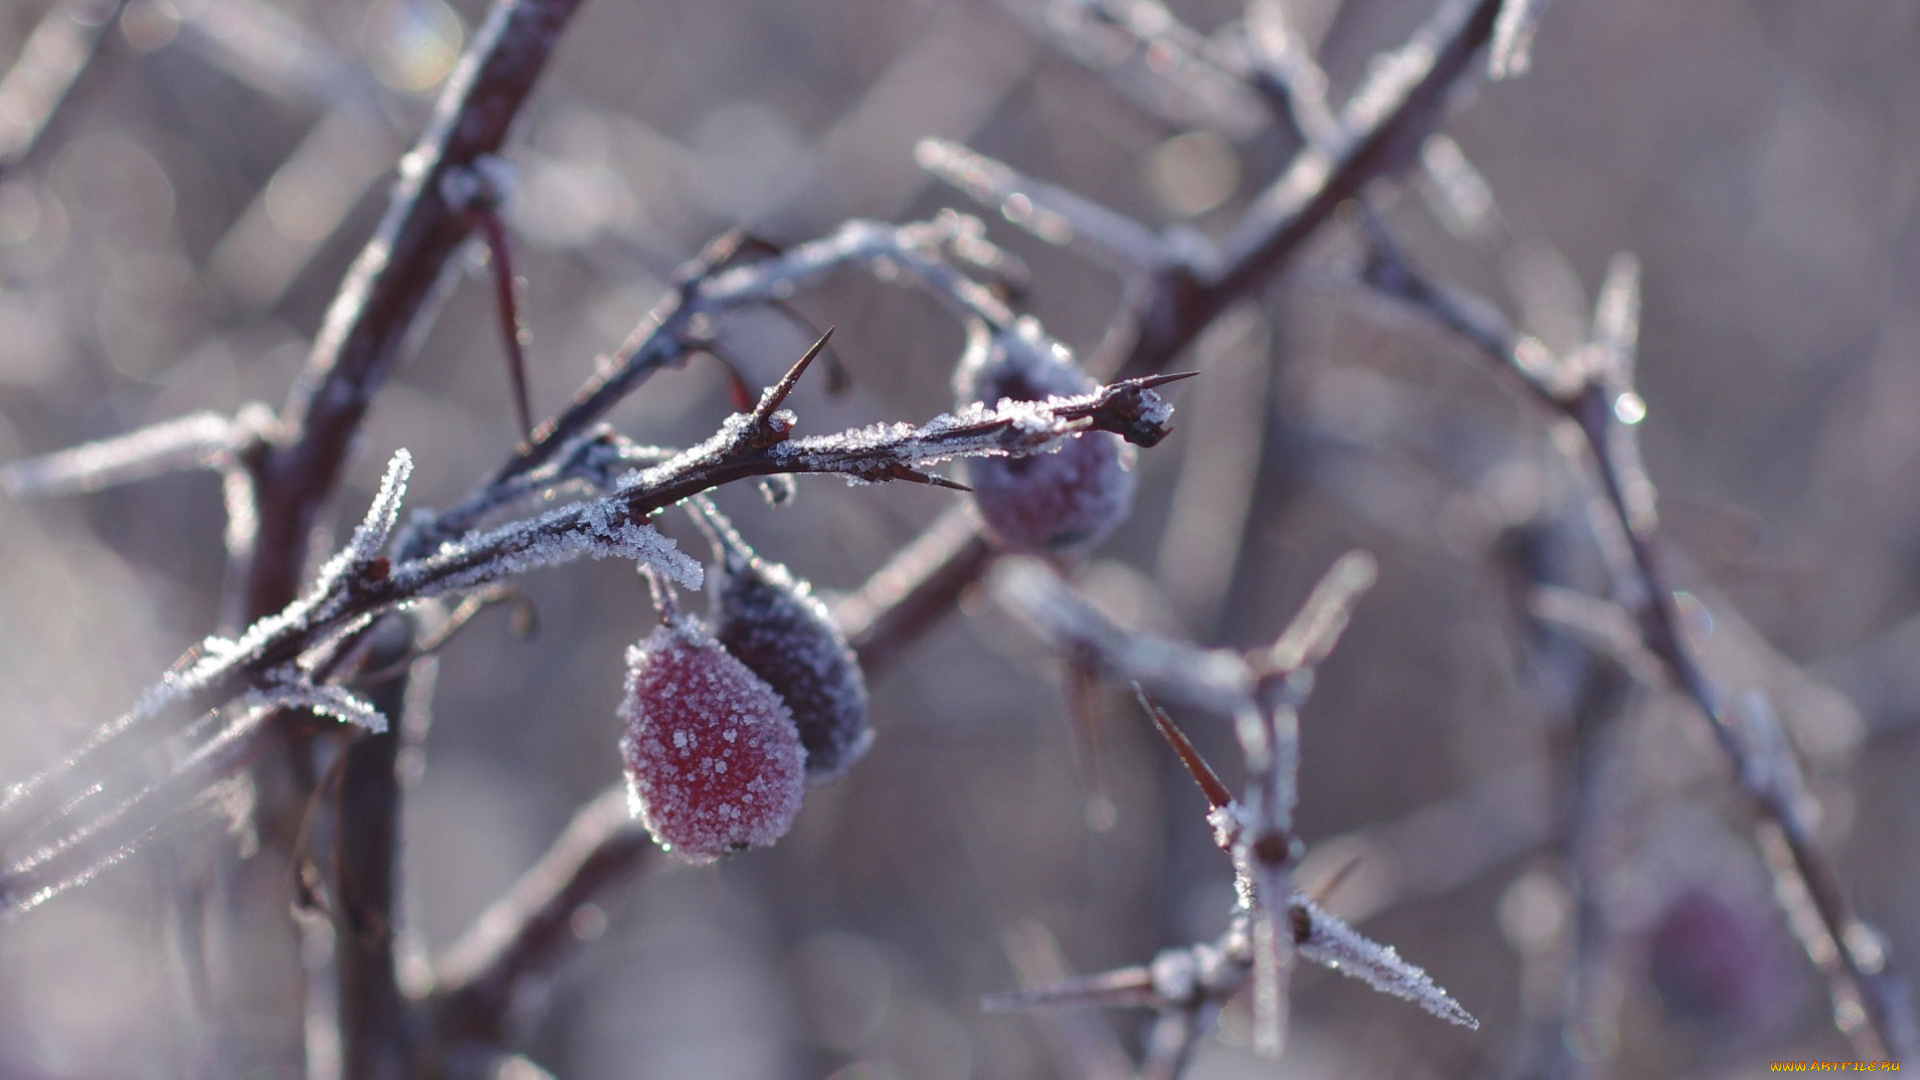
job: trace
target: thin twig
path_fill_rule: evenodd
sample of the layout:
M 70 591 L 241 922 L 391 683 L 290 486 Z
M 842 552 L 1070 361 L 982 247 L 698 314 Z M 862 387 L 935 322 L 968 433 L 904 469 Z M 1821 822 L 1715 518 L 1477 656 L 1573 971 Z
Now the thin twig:
M 487 910 L 437 965 L 435 990 L 430 1003 L 436 1037 L 444 1043 L 467 1041 L 498 1045 L 516 993 L 530 976 L 551 968 L 574 937 L 570 924 L 575 912 L 605 891 L 633 877 L 655 845 L 629 808 L 625 784 L 609 788 L 578 811 L 554 845 L 502 898 Z
M 76 86 L 95 61 L 129 0 L 62 0 L 51 7 L 30 34 L 13 66 L 0 79 L 0 180 L 24 164 L 42 144 L 63 106 L 72 100 Z

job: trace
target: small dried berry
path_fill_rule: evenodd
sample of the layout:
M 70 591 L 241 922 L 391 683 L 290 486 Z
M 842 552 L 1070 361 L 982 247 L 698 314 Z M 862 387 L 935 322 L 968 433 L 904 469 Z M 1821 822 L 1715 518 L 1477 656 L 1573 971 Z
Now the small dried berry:
M 620 712 L 626 728 L 621 745 L 635 811 L 660 845 L 691 862 L 706 862 L 732 851 L 771 844 L 788 831 L 801 806 L 806 755 L 788 708 L 766 682 L 727 652 L 696 619 L 675 618 L 628 651 L 628 683 Z
M 1131 469 L 1132 451 L 1119 436 L 1106 432 L 1092 432 L 1068 439 L 1052 452 L 1017 458 L 970 458 L 961 464 L 962 480 L 974 489 L 971 498 L 985 535 L 1002 549 L 1028 553 L 1062 552 L 1090 546 L 1103 539 L 1128 516 L 1136 482 Z M 1098 384 L 1073 364 L 1065 349 L 1025 321 L 1013 330 L 994 330 L 977 321 L 970 327 L 968 349 L 955 376 L 956 390 L 962 404 L 981 402 L 991 405 L 1003 399 L 1027 401 L 1088 393 Z
M 1764 905 L 1741 901 L 1702 888 L 1690 888 L 1671 898 L 1653 923 L 1646 941 L 1648 976 L 1661 1001 L 1677 1018 L 1734 1032 L 1763 1032 L 1793 1012 L 1798 986 L 1792 975 L 1792 948 L 1775 923 L 1778 914 Z
M 867 752 L 874 735 L 868 721 L 866 686 L 858 660 L 823 603 L 812 595 L 808 582 L 796 579 L 784 566 L 754 557 L 742 545 L 726 552 L 717 578 L 712 615 L 715 636 L 727 650 L 768 683 L 787 704 L 807 752 L 807 782 L 817 784 L 836 778 Z

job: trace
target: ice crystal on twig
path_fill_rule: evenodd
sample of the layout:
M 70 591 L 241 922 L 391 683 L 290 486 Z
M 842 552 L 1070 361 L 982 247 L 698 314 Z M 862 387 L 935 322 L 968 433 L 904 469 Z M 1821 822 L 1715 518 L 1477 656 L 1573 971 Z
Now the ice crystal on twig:
M 385 733 L 389 728 L 388 718 L 373 706 L 343 687 L 335 684 L 313 682 L 309 673 L 296 670 L 283 670 L 271 674 L 277 677 L 250 692 L 243 700 L 248 707 L 262 709 L 305 709 L 364 729 L 373 734 Z
M 1243 991 L 1253 970 L 1256 950 L 1244 912 L 1219 939 L 1161 951 L 1150 963 L 985 997 L 982 1006 L 994 1010 L 1058 1007 L 1149 1007 L 1165 1011 L 1191 1009 L 1203 1003 L 1221 1004 Z M 1299 958 L 1363 981 L 1378 991 L 1414 1003 L 1432 1015 L 1477 1030 L 1479 1021 L 1418 967 L 1407 962 L 1393 948 L 1371 940 L 1296 890 L 1276 906 L 1276 923 Z
M 411 454 L 403 448 L 396 450 L 388 465 L 376 495 L 348 543 L 323 566 L 309 592 L 316 602 L 354 569 L 371 565 L 380 557 L 395 526 L 413 466 Z
M 1403 960 L 1394 948 L 1371 941 L 1303 895 L 1296 893 L 1291 901 L 1296 950 L 1302 958 L 1363 981 L 1376 990 L 1415 1003 L 1428 1012 L 1457 1025 L 1478 1029 L 1478 1021 L 1429 977 L 1424 970 Z
M 393 568 L 395 587 L 402 592 L 426 596 L 461 591 L 588 556 L 596 559 L 621 558 L 654 568 L 682 587 L 696 591 L 702 587 L 703 571 L 698 562 L 677 549 L 677 543 L 648 525 L 636 523 L 625 516 L 625 503 L 618 495 L 594 501 L 569 504 L 533 518 L 443 543 L 431 556 Z

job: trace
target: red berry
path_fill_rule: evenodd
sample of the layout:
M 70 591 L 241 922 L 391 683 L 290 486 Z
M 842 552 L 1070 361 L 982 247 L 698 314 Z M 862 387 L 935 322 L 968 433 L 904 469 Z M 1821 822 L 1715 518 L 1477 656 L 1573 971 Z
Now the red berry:
M 706 862 L 735 850 L 771 844 L 788 831 L 802 803 L 805 754 L 788 708 L 763 680 L 730 654 L 694 619 L 673 619 L 628 652 L 628 682 L 621 710 L 626 729 L 621 744 L 635 810 L 659 844 L 690 862 Z
M 766 681 L 788 706 L 806 751 L 807 782 L 818 784 L 836 778 L 867 752 L 874 735 L 868 721 L 866 686 L 858 660 L 823 603 L 812 595 L 809 583 L 796 579 L 783 565 L 759 559 L 741 545 L 726 551 L 714 590 L 713 633 L 726 650 Z
M 1055 451 L 1019 458 L 970 458 L 961 464 L 962 480 L 974 489 L 971 498 L 986 536 L 1002 549 L 1030 553 L 1060 552 L 1090 546 L 1105 538 L 1128 515 L 1134 491 L 1130 449 L 1119 436 L 1106 432 L 1092 432 L 1065 440 Z M 1025 322 L 1014 330 L 994 330 L 977 321 L 970 328 L 967 352 L 956 375 L 956 389 L 962 403 L 982 402 L 991 405 L 1003 399 L 1027 401 L 1088 393 L 1098 384 L 1073 364 L 1065 349 Z

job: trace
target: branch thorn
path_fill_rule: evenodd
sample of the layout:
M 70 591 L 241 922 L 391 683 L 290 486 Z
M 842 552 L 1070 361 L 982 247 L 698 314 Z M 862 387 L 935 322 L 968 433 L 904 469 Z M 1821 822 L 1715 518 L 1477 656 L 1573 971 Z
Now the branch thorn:
M 1136 682 L 1134 688 L 1137 700 L 1150 717 L 1161 734 L 1173 749 L 1207 799 L 1210 809 L 1217 810 L 1233 802 L 1232 794 L 1167 713 L 1149 699 L 1142 687 Z

